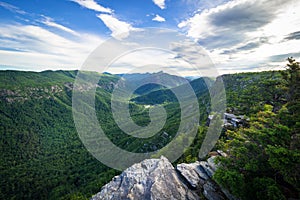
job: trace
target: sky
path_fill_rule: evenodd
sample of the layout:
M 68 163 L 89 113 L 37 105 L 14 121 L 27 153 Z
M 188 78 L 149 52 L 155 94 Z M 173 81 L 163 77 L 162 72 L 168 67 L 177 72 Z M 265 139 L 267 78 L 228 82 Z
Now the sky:
M 175 0 L 128 0 L 124 1 L 116 0 L 28 0 L 24 1 L 8 0 L 0 1 L 0 69 L 26 70 L 31 71 L 80 69 L 90 54 L 100 45 L 112 38 L 122 40 L 121 34 L 127 31 L 136 32 L 152 27 L 173 30 L 185 36 L 203 49 L 217 68 L 219 74 L 284 69 L 287 57 L 300 58 L 300 0 Z M 146 72 L 150 60 L 154 57 L 159 61 L 168 60 L 167 64 L 181 70 L 183 74 L 191 76 L 195 73 L 179 59 L 181 54 L 173 55 L 151 51 L 141 51 L 120 59 L 114 64 L 119 66 L 112 69 L 112 73 L 123 73 L 132 62 L 138 63 Z M 200 52 L 189 51 L 190 57 L 196 58 Z

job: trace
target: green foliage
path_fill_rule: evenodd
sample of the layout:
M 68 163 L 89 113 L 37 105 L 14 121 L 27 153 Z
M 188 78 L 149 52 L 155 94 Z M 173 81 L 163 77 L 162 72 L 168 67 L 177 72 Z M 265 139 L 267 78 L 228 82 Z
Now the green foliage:
M 198 156 L 199 150 L 200 149 L 204 139 L 207 131 L 207 127 L 205 126 L 199 126 L 197 134 L 193 141 L 192 145 L 191 145 L 187 148 L 185 150 L 183 154 L 175 163 L 190 163 L 194 162 L 198 160 Z
M 290 149 L 278 146 L 273 146 L 269 145 L 266 149 L 266 153 L 269 157 L 268 161 L 272 168 L 280 173 L 283 177 L 285 181 L 289 183 L 298 187 L 300 187 L 299 180 L 300 176 L 300 172 L 299 168 L 300 164 L 299 159 L 300 161 L 300 155 L 299 148 L 297 151 L 291 150 Z
M 267 72 L 243 73 L 236 74 L 222 75 L 222 78 L 225 86 L 226 92 L 227 104 L 228 110 L 236 114 L 254 114 L 259 111 L 263 110 L 263 105 L 268 104 L 272 105 L 274 110 L 279 110 L 283 103 L 286 101 L 285 98 L 283 86 L 283 81 L 281 73 L 278 71 L 269 71 Z
M 287 107 L 289 116 L 285 116 L 288 117 L 289 124 L 293 124 L 294 130 L 292 131 L 296 134 L 299 134 L 300 130 L 300 78 L 300 66 L 299 62 L 297 62 L 291 57 L 292 58 L 288 58 L 288 62 L 289 62 L 286 67 L 286 71 L 283 71 L 282 74 L 285 80 L 285 86 L 287 91 L 287 95 L 286 95 L 288 100 Z
M 239 173 L 238 171 L 232 170 L 217 170 L 213 177 L 217 180 L 218 180 L 219 184 L 228 186 L 228 188 L 232 193 L 234 195 L 238 196 L 245 191 L 245 187 L 246 187 L 244 178 L 243 174 Z
M 1 122 L 0 149 L 1 153 L 0 172 L 1 176 L 0 183 L 1 187 L 0 194 L 0 199 L 55 199 L 64 198 L 78 192 L 87 197 L 100 190 L 98 189 L 118 172 L 112 171 L 108 168 L 100 163 L 89 154 L 82 144 L 77 134 L 73 123 L 71 109 L 71 100 L 64 95 L 60 96 L 56 96 L 56 99 L 43 99 L 21 102 L 9 103 L 1 102 Z M 68 98 L 69 102 L 66 102 Z
M 160 85 L 152 83 L 148 84 L 147 84 L 140 87 L 136 90 L 134 92 L 135 94 L 140 95 L 144 95 L 149 93 L 152 92 L 163 89 L 164 87 Z
M 287 88 L 288 92 L 288 93 L 287 97 L 290 103 L 296 103 L 295 101 L 299 100 L 300 98 L 300 84 L 299 86 L 300 78 L 300 66 L 299 62 L 295 62 L 297 61 L 291 57 L 287 59 L 289 63 L 288 63 L 286 67 L 286 71 L 283 71 L 282 74 L 285 81 L 285 84 Z
M 259 199 L 274 200 L 281 200 L 285 199 L 285 198 L 282 193 L 278 187 L 278 186 L 274 180 L 270 178 L 255 178 L 253 181 L 253 185 L 251 185 L 251 189 L 257 198 L 258 197 Z

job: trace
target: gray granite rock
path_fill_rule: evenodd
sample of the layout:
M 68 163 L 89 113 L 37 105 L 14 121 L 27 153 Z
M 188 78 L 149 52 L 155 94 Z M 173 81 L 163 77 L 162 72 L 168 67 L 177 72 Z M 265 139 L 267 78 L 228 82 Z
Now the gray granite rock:
M 201 179 L 197 172 L 196 172 L 195 168 L 197 168 L 197 163 L 185 164 L 187 163 L 181 163 L 183 164 L 178 164 L 176 168 L 180 173 L 193 188 L 197 188 L 197 187 L 200 183 L 200 179 Z
M 114 177 L 112 181 L 104 186 L 99 193 L 92 197 L 93 200 L 121 200 L 119 199 L 130 200 L 140 199 L 147 200 L 161 200 L 165 199 L 184 200 L 198 200 L 199 198 L 195 191 L 190 190 L 180 179 L 177 174 L 177 173 L 172 165 L 164 156 L 159 159 L 149 159 L 145 160 L 140 163 L 135 164 L 127 169 L 119 176 Z
M 225 157 L 229 156 L 224 152 L 221 150 L 217 150 L 217 152 L 220 156 Z
M 208 164 L 213 173 L 216 171 L 218 166 L 217 165 L 216 163 L 215 165 L 216 156 L 211 156 L 213 157 L 208 158 L 207 161 Z
M 215 183 L 211 181 L 207 181 L 203 186 L 203 195 L 209 200 L 224 200 L 226 199 L 224 195 L 220 190 L 218 185 Z
M 199 164 L 200 167 L 204 170 L 207 175 L 207 176 L 211 178 L 213 176 L 214 172 L 211 168 L 209 164 L 207 163 L 209 162 L 204 161 L 200 161 Z

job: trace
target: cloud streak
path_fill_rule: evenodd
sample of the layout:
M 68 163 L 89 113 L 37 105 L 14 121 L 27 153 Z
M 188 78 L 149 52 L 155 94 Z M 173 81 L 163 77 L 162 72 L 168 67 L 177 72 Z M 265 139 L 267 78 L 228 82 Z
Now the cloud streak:
M 42 23 L 50 27 L 53 27 L 66 32 L 76 36 L 79 36 L 79 34 L 73 30 L 67 27 L 57 23 L 51 18 L 49 17 L 45 17 L 45 15 L 43 20 L 41 20 L 41 24 Z
M 291 33 L 286 37 L 283 39 L 287 40 L 300 40 L 300 31 L 298 31 L 296 32 Z
M 106 13 L 111 13 L 114 11 L 109 8 L 106 8 L 101 5 L 100 5 L 96 2 L 93 0 L 71 0 L 71 1 L 76 3 L 80 5 L 85 8 L 99 12 Z
M 24 15 L 24 14 L 28 14 L 26 12 L 17 7 L 10 4 L 4 2 L 0 2 L 0 6 L 12 12 Z

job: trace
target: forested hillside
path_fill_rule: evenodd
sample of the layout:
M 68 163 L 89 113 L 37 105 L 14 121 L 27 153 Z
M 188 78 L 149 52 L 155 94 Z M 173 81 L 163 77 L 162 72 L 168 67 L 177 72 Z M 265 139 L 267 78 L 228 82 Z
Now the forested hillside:
M 107 167 L 95 159 L 85 148 L 79 138 L 74 125 L 72 113 L 72 90 L 77 71 L 47 71 L 39 73 L 34 72 L 0 71 L 0 95 L 0 125 L 0 150 L 1 154 L 0 171 L 1 176 L 0 183 L 0 199 L 60 199 L 87 198 L 96 192 L 118 172 Z M 163 129 L 155 137 L 144 139 L 137 139 L 123 133 L 114 122 L 110 105 L 111 93 L 119 77 L 107 74 L 102 75 L 90 72 L 84 72 L 87 79 L 97 76 L 99 80 L 95 99 L 97 115 L 103 129 L 112 142 L 123 148 L 132 152 L 139 152 L 154 151 L 166 145 L 176 133 L 179 125 L 180 111 L 177 103 L 164 105 L 167 111 L 168 119 Z M 140 125 L 145 125 L 149 124 L 148 107 L 131 103 L 130 110 L 133 120 Z
M 1 115 L 0 126 L 0 146 L 1 156 L 0 169 L 1 177 L 0 182 L 1 186 L 0 195 L 0 199 L 49 199 L 70 198 L 73 196 L 89 196 L 114 175 L 117 172 L 109 169 L 100 163 L 89 154 L 82 144 L 75 129 L 72 117 L 71 98 L 72 86 L 76 72 L 74 71 L 69 72 L 65 71 L 51 72 L 51 71 L 39 73 L 7 71 L 0 72 L 1 79 L 1 98 L 0 111 Z M 117 79 L 111 76 L 104 76 L 102 80 L 99 84 L 108 89 L 110 84 L 114 83 Z M 102 89 L 99 98 L 104 102 L 108 100 L 108 92 Z M 105 110 L 105 104 L 101 104 L 101 109 Z

